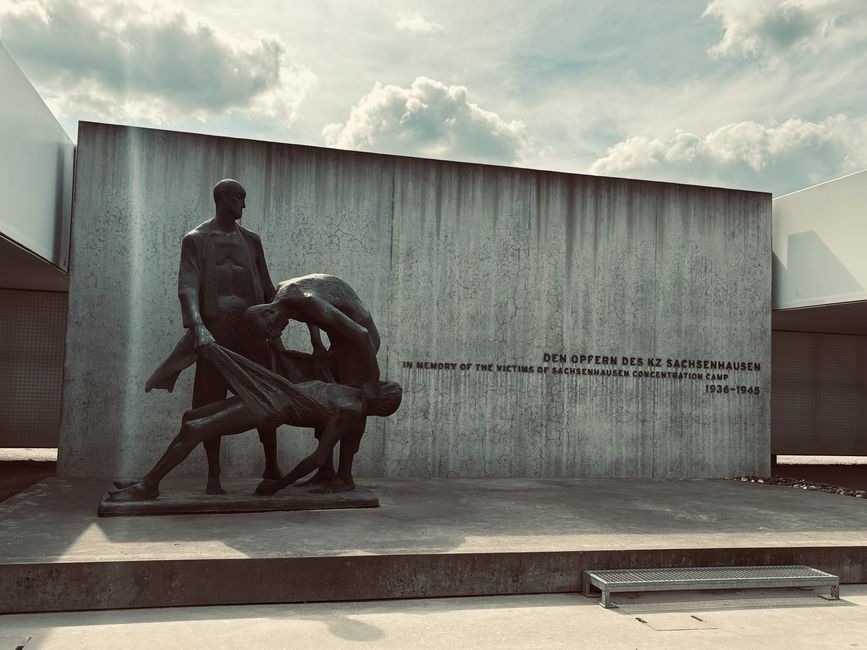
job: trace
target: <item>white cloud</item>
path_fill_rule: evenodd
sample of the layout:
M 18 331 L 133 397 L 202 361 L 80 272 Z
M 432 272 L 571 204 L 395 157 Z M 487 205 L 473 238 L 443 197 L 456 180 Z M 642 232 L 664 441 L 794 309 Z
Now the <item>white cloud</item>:
M 422 14 L 418 13 L 412 15 L 401 13 L 395 25 L 397 30 L 408 32 L 413 34 L 430 35 L 442 33 L 444 29 L 441 25 L 427 20 Z
M 61 116 L 79 112 L 89 118 L 143 120 L 162 125 L 176 118 L 193 115 L 205 120 L 207 116 L 236 112 L 270 119 L 288 126 L 296 119 L 299 106 L 317 79 L 307 67 L 286 61 L 286 47 L 279 36 L 259 34 L 249 38 L 230 36 L 181 9 L 142 8 L 109 3 L 78 4 L 69 0 L 30 0 L 5 4 L 0 10 L 0 25 L 5 45 L 18 58 L 27 62 L 29 74 Z
M 595 161 L 590 168 L 590 173 L 608 175 L 634 175 L 678 181 L 716 184 L 725 178 L 725 184 L 737 183 L 754 188 L 781 188 L 785 191 L 796 190 L 816 182 L 858 170 L 867 166 L 867 119 L 853 120 L 839 114 L 820 122 L 813 122 L 791 119 L 779 124 L 763 124 L 747 121 L 725 125 L 701 137 L 681 130 L 666 138 L 633 136 L 609 148 L 606 156 Z
M 703 15 L 717 17 L 722 23 L 724 30 L 723 38 L 709 50 L 711 56 L 720 57 L 739 55 L 777 54 L 799 47 L 812 51 L 828 45 L 840 45 L 855 40 L 864 40 L 867 21 L 867 3 L 862 0 L 711 0 Z
M 424 77 L 419 77 L 407 88 L 395 85 L 378 84 L 353 107 L 346 122 L 329 124 L 322 131 L 328 145 L 344 148 L 374 150 L 442 158 L 501 163 L 511 163 L 521 159 L 528 144 L 525 125 L 519 120 L 507 121 L 494 112 L 485 110 L 468 100 L 468 90 L 462 86 L 452 86 Z

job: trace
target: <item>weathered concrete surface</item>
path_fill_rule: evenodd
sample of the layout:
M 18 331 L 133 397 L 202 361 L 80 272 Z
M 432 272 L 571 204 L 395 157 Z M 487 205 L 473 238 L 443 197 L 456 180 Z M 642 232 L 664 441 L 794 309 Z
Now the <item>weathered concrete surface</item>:
M 0 612 L 243 603 L 287 602 L 580 591 L 581 572 L 588 568 L 805 564 L 838 575 L 844 583 L 867 582 L 867 501 L 849 497 L 731 481 L 444 479 L 431 480 L 385 479 L 365 484 L 380 496 L 380 509 L 133 518 L 97 518 L 95 509 L 107 482 L 95 479 L 47 479 L 1 505 L 0 583 L 11 586 L 0 593 Z M 169 480 L 166 490 L 193 482 L 189 479 Z
M 714 477 L 767 472 L 769 465 L 770 290 L 770 195 L 737 191 L 414 159 L 84 123 L 79 135 L 72 274 L 60 473 L 64 475 L 134 475 L 147 469 L 170 439 L 189 400 L 191 371 L 172 395 L 141 392 L 144 381 L 182 333 L 175 284 L 181 235 L 211 214 L 210 188 L 217 178 L 235 176 L 248 187 L 244 224 L 261 234 L 274 280 L 322 270 L 349 280 L 369 306 L 381 330 L 383 375 L 404 385 L 404 406 L 388 420 L 372 419 L 357 464 L 361 476 L 544 477 Z M 261 452 L 254 433 L 226 441 L 226 474 L 254 475 L 261 471 Z M 639 378 L 634 372 L 682 372 L 666 364 L 684 360 L 750 363 L 748 371 L 686 370 L 697 378 Z M 312 436 L 296 431 L 279 442 L 285 465 L 311 448 Z M 204 475 L 204 454 L 197 453 L 178 469 L 178 475 Z M 305 348 L 304 328 L 298 325 L 288 337 L 288 344 Z M 565 356 L 566 362 L 544 360 L 551 353 Z M 716 384 L 734 393 L 710 393 Z
M 411 159 L 395 165 L 394 291 L 388 341 L 389 372 L 405 385 L 405 407 L 387 422 L 385 476 L 712 477 L 735 475 L 747 467 L 766 472 L 768 460 L 770 345 L 769 196 L 754 193 Z M 636 378 L 631 372 L 649 370 L 647 358 L 670 359 L 746 360 L 761 363 L 762 372 L 735 372 L 725 382 Z M 472 362 L 469 370 L 403 370 L 401 361 Z M 759 385 L 762 395 L 714 395 L 706 392 L 706 384 Z M 578 367 L 629 372 L 629 377 L 554 376 L 556 369 Z M 496 372 L 497 364 L 527 366 L 535 372 Z M 568 363 L 544 363 L 544 353 L 566 354 Z M 571 363 L 572 354 L 594 355 L 593 363 Z M 595 355 L 616 357 L 616 365 L 599 364 Z M 494 364 L 493 371 L 478 371 L 476 364 Z M 623 356 L 642 364 L 624 367 Z
M 826 602 L 809 592 L 769 590 L 721 595 L 689 593 L 687 602 L 672 594 L 640 594 L 619 610 L 602 610 L 593 601 L 574 594 L 347 603 L 219 607 L 3 616 L 4 635 L 16 639 L 32 638 L 31 645 L 44 650 L 71 648 L 150 650 L 155 647 L 196 647 L 223 648 L 288 646 L 301 649 L 368 647 L 403 650 L 412 647 L 437 648 L 536 648 L 543 650 L 554 648 L 671 649 L 708 650 L 781 647 L 807 649 L 861 647 L 867 634 L 867 584 L 844 588 L 842 601 Z

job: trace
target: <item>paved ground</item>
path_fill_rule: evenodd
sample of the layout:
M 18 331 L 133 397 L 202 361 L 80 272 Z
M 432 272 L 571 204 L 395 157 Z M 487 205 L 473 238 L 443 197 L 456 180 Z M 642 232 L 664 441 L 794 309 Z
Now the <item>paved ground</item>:
M 779 456 L 779 463 L 772 466 L 772 473 L 776 476 L 820 482 L 852 489 L 867 489 L 867 457 L 791 456 Z M 0 449 L 0 502 L 43 479 L 56 473 L 57 449 Z
M 820 482 L 847 488 L 863 490 L 867 489 L 867 458 L 862 457 L 790 456 L 780 456 L 778 464 L 773 466 L 772 473 L 776 476 Z M 43 479 L 56 473 L 56 449 L 0 449 L 0 502 Z
M 355 603 L 160 609 L 0 616 L 0 648 L 51 649 L 86 648 L 90 649 L 219 648 L 448 648 L 572 648 L 641 649 L 848 648 L 867 648 L 867 585 L 843 585 L 839 602 L 822 601 L 814 593 L 795 590 L 761 590 L 730 592 L 690 592 L 620 596 L 621 608 L 607 611 L 579 594 L 363 602 Z
M 207 517 L 209 534 L 195 535 L 190 517 L 98 520 L 94 515 L 99 496 L 109 482 L 92 480 L 83 491 L 56 478 L 32 485 L 53 471 L 53 465 L 20 463 L 0 466 L 0 501 L 17 487 L 26 491 L 0 505 L 0 559 L 16 561 L 39 557 L 62 561 L 99 557 L 198 557 L 214 554 L 232 557 L 315 553 L 310 532 L 327 553 L 401 552 L 417 546 L 447 552 L 500 549 L 552 549 L 627 543 L 644 548 L 699 543 L 751 546 L 766 544 L 862 544 L 867 535 L 867 502 L 862 499 L 727 481 L 574 481 L 557 491 L 557 482 L 506 482 L 477 491 L 475 481 L 453 481 L 446 499 L 434 481 L 367 481 L 391 507 L 378 510 L 372 521 L 354 522 L 359 513 L 293 513 Z M 577 594 L 288 605 L 177 608 L 0 616 L 0 648 L 232 648 L 410 647 L 545 648 L 559 647 L 618 648 L 766 648 L 867 647 L 867 585 L 842 585 L 842 602 L 821 601 L 814 593 L 795 590 L 768 590 L 617 595 L 621 608 L 608 611 Z M 864 467 L 798 466 L 797 476 L 830 483 L 830 477 L 859 476 Z M 516 515 L 524 523 L 516 535 L 502 527 L 506 517 L 513 527 Z M 398 490 L 410 499 L 404 505 L 391 501 Z M 826 472 L 811 478 L 807 471 Z
M 97 518 L 98 501 L 112 483 L 106 479 L 64 479 L 49 477 L 0 504 L 0 562 L 23 562 L 161 559 L 308 557 L 378 554 L 567 551 L 618 549 L 726 548 L 863 545 L 867 539 L 867 499 L 726 480 L 672 480 L 666 481 L 599 479 L 546 480 L 502 479 L 372 479 L 360 482 L 378 495 L 382 508 L 355 510 Z M 250 494 L 257 481 L 226 480 L 228 490 Z M 201 486 L 201 480 L 171 479 L 163 483 L 165 488 Z

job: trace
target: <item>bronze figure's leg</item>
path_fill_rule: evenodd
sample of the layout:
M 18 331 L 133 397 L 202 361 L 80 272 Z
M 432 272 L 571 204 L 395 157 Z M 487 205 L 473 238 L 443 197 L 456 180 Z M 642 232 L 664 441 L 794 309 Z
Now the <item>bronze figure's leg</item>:
M 193 394 L 192 405 L 194 409 L 225 399 L 227 392 L 227 385 L 221 374 L 205 359 L 197 360 Z M 203 441 L 208 463 L 208 476 L 206 490 L 207 494 L 226 494 L 221 484 L 221 476 L 220 457 L 221 441 L 219 436 Z
M 259 439 L 263 447 L 265 458 L 265 467 L 262 477 L 266 478 L 274 479 L 282 477 L 282 473 L 279 467 L 277 459 L 277 447 L 276 428 L 264 429 L 260 428 L 258 431 Z
M 359 449 L 366 425 L 366 418 L 362 417 L 349 423 L 348 427 L 340 441 L 339 458 L 339 464 L 337 472 L 333 479 L 315 491 L 320 492 L 336 492 L 351 491 L 355 489 L 354 480 L 352 476 L 352 466 L 355 456 Z
M 334 492 L 351 491 L 356 489 L 352 475 L 352 464 L 359 449 L 366 425 L 366 417 L 352 423 L 351 429 L 346 432 L 340 441 L 338 469 L 331 479 L 323 482 L 323 487 L 316 491 L 327 492 Z M 358 387 L 364 383 L 368 377 L 364 369 L 364 365 L 359 357 L 359 352 L 355 347 L 347 345 L 341 345 L 335 347 L 330 359 L 334 373 L 340 383 Z M 373 331 L 377 336 L 378 344 L 378 335 L 374 327 Z
M 180 430 L 162 456 L 148 474 L 139 482 L 127 488 L 111 493 L 108 498 L 111 501 L 132 501 L 156 498 L 159 494 L 159 483 L 175 467 L 183 461 L 198 444 L 225 435 L 234 435 L 254 428 L 256 423 L 254 416 L 238 398 L 234 397 L 221 402 L 186 412 Z
M 182 423 L 207 417 L 219 413 L 228 406 L 228 403 L 233 401 L 238 398 L 233 398 L 229 400 L 222 400 L 210 403 L 204 406 L 186 411 L 182 417 Z M 136 484 L 141 483 L 143 479 L 134 479 L 132 480 L 119 480 L 113 481 L 114 486 L 119 489 L 124 489 Z
M 239 319 L 235 324 L 238 329 L 239 346 L 237 352 L 266 368 L 276 370 L 271 351 L 265 341 L 251 333 L 243 319 Z M 277 445 L 276 428 L 258 428 L 259 439 L 262 445 L 265 458 L 265 467 L 262 477 L 269 479 L 278 479 L 282 476 L 277 457 Z
M 333 458 L 333 451 L 328 453 L 323 464 L 317 470 L 313 477 L 307 481 L 302 482 L 298 485 L 325 485 L 334 480 L 335 472 Z M 316 428 L 314 431 L 314 436 L 317 441 L 321 440 L 324 428 Z
M 263 495 L 271 495 L 309 474 L 324 464 L 333 451 L 334 447 L 351 427 L 358 416 L 354 414 L 338 413 L 330 418 L 328 424 L 323 430 L 316 449 L 312 454 L 304 458 L 286 475 L 278 480 L 264 479 L 256 489 L 256 494 Z

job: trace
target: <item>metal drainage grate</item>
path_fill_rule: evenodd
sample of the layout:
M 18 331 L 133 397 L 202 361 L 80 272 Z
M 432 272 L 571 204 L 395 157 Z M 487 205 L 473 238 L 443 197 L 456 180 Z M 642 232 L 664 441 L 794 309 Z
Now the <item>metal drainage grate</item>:
M 809 567 L 796 565 L 788 566 L 662 568 L 627 570 L 623 569 L 607 570 L 586 570 L 583 575 L 583 594 L 590 597 L 593 586 L 602 593 L 601 605 L 606 608 L 616 607 L 611 600 L 611 593 L 626 592 L 678 590 L 724 589 L 775 587 L 808 587 L 827 586 L 831 589 L 828 599 L 839 599 L 839 577 Z

